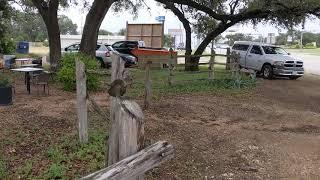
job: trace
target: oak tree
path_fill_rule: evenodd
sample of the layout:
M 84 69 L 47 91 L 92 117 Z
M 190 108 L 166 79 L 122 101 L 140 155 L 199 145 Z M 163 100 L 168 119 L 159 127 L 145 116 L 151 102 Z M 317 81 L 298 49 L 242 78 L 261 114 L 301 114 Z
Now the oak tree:
M 255 0 L 251 1 L 243 0 L 219 0 L 215 1 L 201 0 L 155 0 L 161 3 L 173 3 L 177 5 L 184 5 L 194 9 L 204 15 L 202 16 L 208 16 L 217 22 L 216 26 L 207 33 L 198 47 L 194 54 L 197 55 L 201 55 L 204 51 L 208 44 L 220 34 L 227 30 L 230 27 L 238 23 L 244 23 L 250 21 L 254 23 L 262 22 L 270 22 L 283 25 L 302 23 L 300 22 L 310 14 L 317 16 L 320 16 L 320 2 L 317 0 Z M 198 70 L 199 58 L 192 58 L 192 66 L 188 70 Z

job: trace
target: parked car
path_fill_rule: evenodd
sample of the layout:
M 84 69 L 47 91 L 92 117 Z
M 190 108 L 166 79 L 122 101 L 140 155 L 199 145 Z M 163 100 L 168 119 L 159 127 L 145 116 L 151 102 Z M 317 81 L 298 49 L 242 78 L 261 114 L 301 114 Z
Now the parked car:
M 134 56 L 129 54 L 119 53 L 121 58 L 126 62 L 125 65 L 127 67 L 129 67 L 137 64 L 137 58 Z M 105 44 L 105 45 L 110 52 L 116 51 L 112 48 L 112 46 L 111 45 Z
M 118 41 L 111 45 L 112 48 L 120 53 L 134 55 L 130 52 L 134 49 L 137 48 L 144 48 L 145 46 L 145 42 L 143 41 Z
M 185 51 L 185 47 L 184 43 L 179 43 L 178 47 L 177 45 L 177 50 L 183 51 L 184 49 Z
M 110 53 L 107 47 L 103 44 L 97 43 L 96 48 L 96 57 L 97 59 L 100 63 L 102 68 L 108 67 L 110 66 L 112 61 L 110 55 Z M 76 43 L 71 45 L 70 45 L 62 49 L 62 54 L 68 53 L 72 53 L 79 52 L 80 47 L 80 43 Z
M 294 80 L 299 78 L 303 76 L 304 72 L 303 61 L 293 56 L 288 53 L 281 47 L 267 44 L 263 44 L 254 42 L 238 41 L 240 42 L 235 42 L 232 48 L 232 51 L 240 54 L 240 66 L 244 68 L 251 69 L 261 73 L 263 77 L 267 79 L 271 79 L 275 76 L 284 76 Z

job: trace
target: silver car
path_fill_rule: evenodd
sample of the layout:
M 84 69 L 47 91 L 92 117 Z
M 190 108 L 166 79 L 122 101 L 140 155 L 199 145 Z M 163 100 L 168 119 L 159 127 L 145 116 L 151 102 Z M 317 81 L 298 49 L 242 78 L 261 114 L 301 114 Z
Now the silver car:
M 103 44 L 97 43 L 96 50 L 96 57 L 99 61 L 101 65 L 101 67 L 106 68 L 110 67 L 112 61 L 110 56 L 110 52 L 107 47 Z M 79 52 L 80 47 L 80 43 L 76 43 L 71 45 L 70 45 L 62 49 L 62 54 L 68 53 L 72 53 Z

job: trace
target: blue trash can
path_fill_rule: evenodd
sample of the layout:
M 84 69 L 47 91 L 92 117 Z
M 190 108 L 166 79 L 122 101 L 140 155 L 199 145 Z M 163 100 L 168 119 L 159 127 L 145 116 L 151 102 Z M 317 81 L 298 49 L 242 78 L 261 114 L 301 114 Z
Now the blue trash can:
M 29 42 L 24 41 L 20 41 L 19 43 L 18 41 L 17 47 L 17 51 L 16 49 L 17 53 L 24 54 L 28 54 L 29 52 Z

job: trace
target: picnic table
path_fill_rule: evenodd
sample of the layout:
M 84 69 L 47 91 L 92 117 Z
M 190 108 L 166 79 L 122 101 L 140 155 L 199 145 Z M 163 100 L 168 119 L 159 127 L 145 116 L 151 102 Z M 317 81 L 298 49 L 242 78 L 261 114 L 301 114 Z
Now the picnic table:
M 40 65 L 38 64 L 25 64 L 21 65 L 21 67 L 35 67 Z
M 11 69 L 11 71 L 20 72 L 24 72 L 25 74 L 25 81 L 27 86 L 27 90 L 29 94 L 31 93 L 30 82 L 30 72 L 43 71 L 43 69 L 41 68 L 25 67 L 27 68 L 23 68 Z

